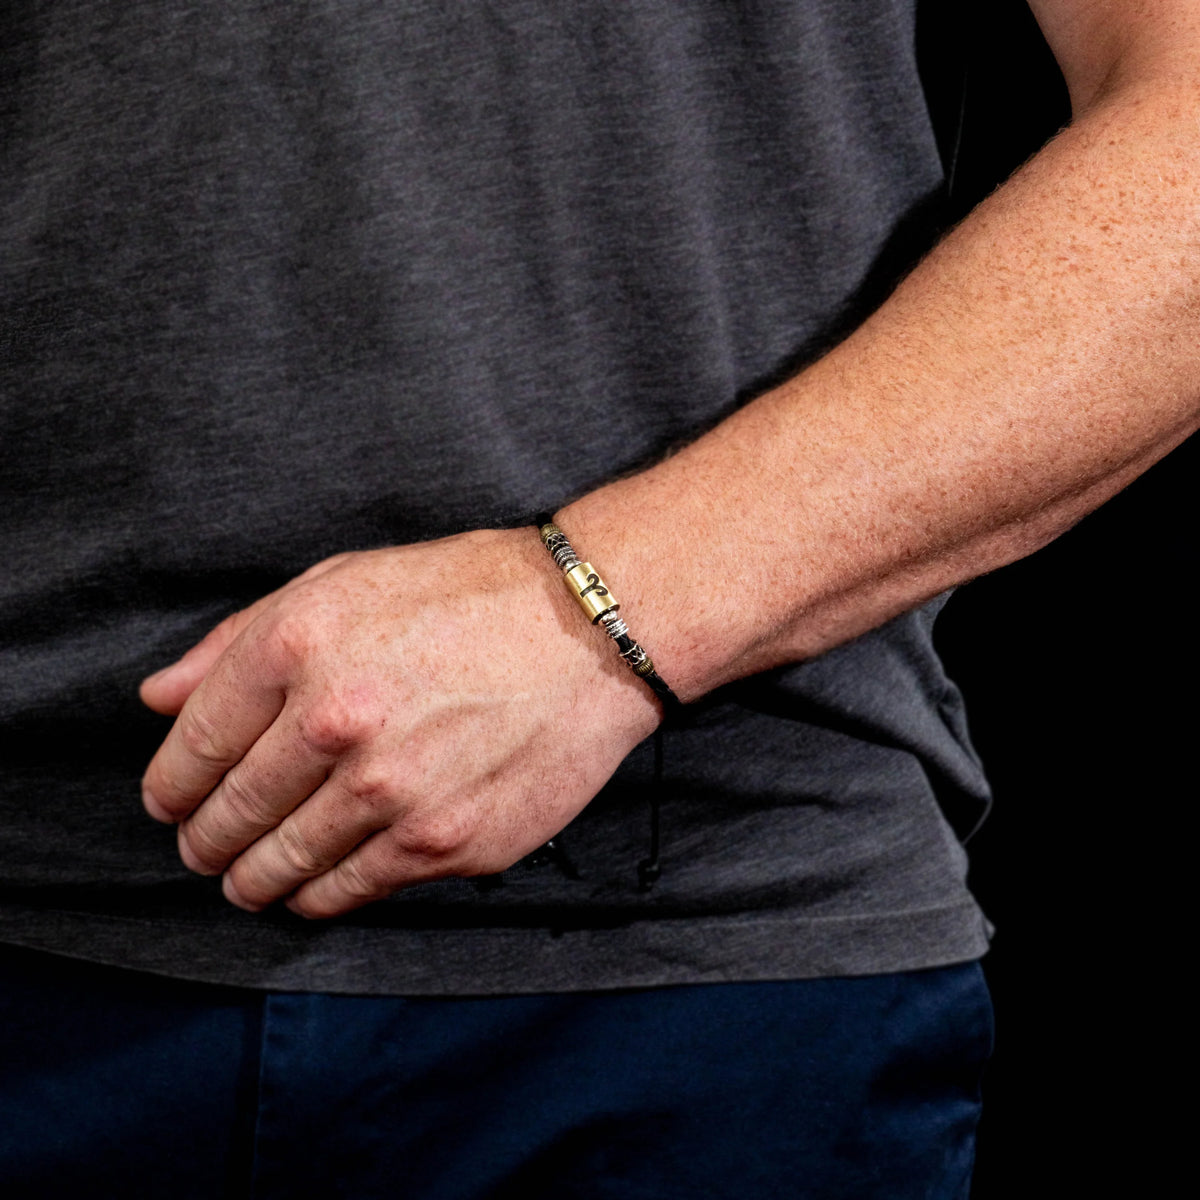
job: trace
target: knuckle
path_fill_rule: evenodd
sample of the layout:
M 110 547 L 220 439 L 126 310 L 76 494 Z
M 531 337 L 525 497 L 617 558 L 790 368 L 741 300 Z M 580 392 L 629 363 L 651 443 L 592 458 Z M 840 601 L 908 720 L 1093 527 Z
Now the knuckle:
M 308 610 L 308 606 L 291 597 L 279 600 L 269 632 L 271 646 L 282 663 L 296 663 L 310 660 L 318 651 L 322 641 L 319 626 Z
M 189 705 L 184 707 L 178 719 L 178 728 L 181 744 L 190 756 L 206 764 L 224 767 L 230 760 L 231 754 L 217 724 L 196 705 Z
M 286 822 L 278 827 L 279 850 L 291 871 L 305 877 L 310 877 L 320 872 L 325 867 L 320 857 L 308 843 L 293 822 Z
M 327 697 L 308 707 L 298 718 L 298 734 L 307 749 L 316 755 L 323 757 L 339 756 L 365 740 L 367 725 L 366 716 L 359 707 L 335 697 Z
M 381 880 L 374 880 L 353 858 L 343 859 L 339 866 L 340 883 L 347 893 L 357 899 L 369 899 L 386 895 L 391 891 L 390 887 Z
M 226 774 L 220 787 L 220 794 L 226 806 L 239 825 L 252 827 L 256 832 L 268 827 L 273 823 L 261 797 L 251 790 L 240 771 L 235 769 Z
M 444 862 L 450 859 L 461 857 L 470 842 L 474 824 L 460 813 L 446 811 L 433 814 L 426 814 L 404 831 L 400 844 L 406 855 L 436 862 Z
M 348 798 L 357 807 L 372 809 L 393 806 L 402 796 L 402 783 L 393 769 L 381 762 L 364 763 L 348 774 L 344 785 Z
M 222 868 L 229 859 L 231 851 L 217 832 L 210 829 L 202 822 L 191 820 L 182 825 L 180 835 L 185 841 L 193 857 L 206 867 L 214 871 Z

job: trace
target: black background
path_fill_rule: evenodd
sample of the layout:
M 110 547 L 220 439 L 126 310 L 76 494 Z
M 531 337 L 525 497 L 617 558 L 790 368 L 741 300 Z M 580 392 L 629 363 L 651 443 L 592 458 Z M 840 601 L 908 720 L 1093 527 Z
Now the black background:
M 1190 481 L 1199 451 L 1194 437 L 1124 492 L 1042 552 L 960 589 L 939 621 L 938 640 L 950 670 L 966 693 L 974 738 L 993 778 L 993 817 L 972 842 L 972 888 L 999 929 L 985 964 L 997 1012 L 996 1054 L 987 1078 L 973 1199 L 1121 1194 L 1160 1195 L 1175 1191 L 1167 1173 L 1185 1161 L 1170 1085 L 1183 1080 L 1187 993 L 1178 964 L 1187 962 L 1180 912 L 1189 843 L 1185 817 L 1197 793 L 1190 777 L 1192 684 L 1198 661 L 1190 616 L 1196 562 Z M 1066 123 L 1070 111 L 1061 79 L 1023 0 L 921 0 L 922 47 L 930 93 L 948 157 L 958 139 L 954 203 L 964 212 Z

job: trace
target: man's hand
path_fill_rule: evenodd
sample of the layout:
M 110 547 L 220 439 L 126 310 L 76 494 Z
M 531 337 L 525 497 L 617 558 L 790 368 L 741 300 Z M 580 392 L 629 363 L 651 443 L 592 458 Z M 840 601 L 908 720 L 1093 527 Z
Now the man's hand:
M 177 663 L 143 683 L 142 699 L 159 712 L 178 712 L 178 719 L 144 775 L 145 807 L 158 820 L 179 822 L 179 853 L 190 868 L 206 874 L 225 872 L 224 893 L 233 903 L 255 911 L 284 896 L 294 911 L 311 917 L 336 915 L 418 882 L 445 876 L 496 873 L 558 833 L 591 800 L 626 755 L 658 722 L 656 702 L 573 605 L 533 529 L 469 534 L 430 543 L 339 556 L 326 561 L 222 624 Z

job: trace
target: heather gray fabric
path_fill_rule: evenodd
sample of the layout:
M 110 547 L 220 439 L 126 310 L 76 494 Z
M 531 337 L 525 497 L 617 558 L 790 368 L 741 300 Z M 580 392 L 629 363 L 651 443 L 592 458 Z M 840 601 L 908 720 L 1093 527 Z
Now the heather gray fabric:
M 691 728 L 667 735 L 662 880 L 648 896 L 637 891 L 636 862 L 645 854 L 653 755 L 643 745 L 562 838 L 580 878 L 528 861 L 489 881 L 441 881 L 325 925 L 233 910 L 176 859 L 173 833 L 142 814 L 136 783 L 165 726 L 136 703 L 137 679 L 176 656 L 218 620 L 330 553 L 522 521 L 661 453 L 805 362 L 863 317 L 930 236 L 942 177 L 914 65 L 912 0 L 481 3 L 252 2 L 125 5 L 61 1 L 11 6 L 0 57 L 0 531 L 0 939 L 184 977 L 283 989 L 410 993 L 495 993 L 897 970 L 963 961 L 984 951 L 986 925 L 966 890 L 959 834 L 977 821 L 987 795 L 958 701 L 931 648 L 931 607 L 809 663 L 742 682 L 707 699 Z

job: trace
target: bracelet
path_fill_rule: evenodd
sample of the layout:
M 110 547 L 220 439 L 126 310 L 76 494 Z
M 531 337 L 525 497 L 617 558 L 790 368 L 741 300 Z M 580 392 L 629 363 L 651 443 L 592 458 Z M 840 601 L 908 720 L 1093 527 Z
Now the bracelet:
M 594 626 L 599 624 L 614 641 L 622 658 L 636 675 L 645 681 L 662 702 L 666 719 L 677 720 L 683 706 L 673 690 L 658 673 L 648 653 L 630 634 L 625 622 L 618 614 L 620 604 L 590 563 L 580 560 L 563 531 L 546 515 L 537 519 L 541 540 L 563 573 L 564 582 Z

